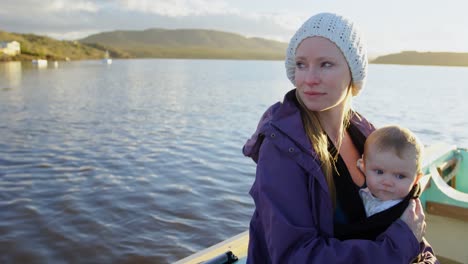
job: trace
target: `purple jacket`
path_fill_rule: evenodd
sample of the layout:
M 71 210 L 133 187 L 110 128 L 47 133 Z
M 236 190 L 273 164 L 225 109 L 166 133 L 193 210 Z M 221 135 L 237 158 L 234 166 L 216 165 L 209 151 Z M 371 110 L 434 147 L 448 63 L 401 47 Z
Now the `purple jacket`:
M 248 140 L 243 149 L 244 155 L 251 157 L 257 164 L 256 179 L 250 191 L 255 203 L 256 208 L 250 223 L 250 237 L 247 263 L 410 263 L 421 251 L 429 263 L 437 262 L 430 246 L 426 243 L 419 244 L 409 227 L 400 219 L 395 222 L 374 241 L 368 240 L 351 240 L 341 241 L 333 237 L 333 209 L 327 184 L 310 142 L 305 134 L 299 110 L 294 102 L 295 94 L 293 89 L 285 97 L 282 103 L 277 103 L 269 108 L 263 116 L 254 135 Z M 375 128 L 359 115 L 354 115 L 351 120 L 363 133 L 367 137 Z

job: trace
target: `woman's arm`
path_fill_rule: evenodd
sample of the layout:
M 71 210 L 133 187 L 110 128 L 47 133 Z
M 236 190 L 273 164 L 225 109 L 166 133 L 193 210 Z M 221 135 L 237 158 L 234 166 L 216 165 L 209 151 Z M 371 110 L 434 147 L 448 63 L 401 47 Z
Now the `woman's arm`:
M 269 253 L 273 263 L 348 263 L 352 262 L 361 263 L 408 263 L 419 253 L 419 244 L 407 225 L 400 219 L 390 226 L 376 241 L 362 240 L 353 240 L 341 241 L 332 237 L 323 230 L 319 225 L 330 224 L 321 222 L 324 218 L 328 221 L 333 221 L 333 208 L 316 207 L 324 202 L 319 199 L 329 199 L 323 190 L 315 179 L 308 179 L 304 170 L 290 157 L 280 150 L 269 140 L 265 140 L 262 145 L 257 166 L 256 186 L 252 194 L 254 198 L 259 219 L 258 223 L 262 226 Z

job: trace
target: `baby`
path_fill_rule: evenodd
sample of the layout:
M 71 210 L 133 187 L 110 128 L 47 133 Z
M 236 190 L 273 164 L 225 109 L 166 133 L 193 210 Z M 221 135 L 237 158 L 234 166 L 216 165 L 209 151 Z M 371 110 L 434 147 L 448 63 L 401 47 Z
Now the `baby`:
M 413 133 L 407 129 L 399 126 L 392 125 L 378 129 L 370 134 L 365 143 L 363 156 L 357 163 L 358 168 L 362 171 L 366 178 L 366 187 L 358 190 L 363 203 L 363 210 L 365 210 L 367 217 L 354 224 L 335 224 L 334 229 L 335 237 L 341 240 L 354 239 L 365 239 L 374 240 L 390 226 L 394 222 L 399 219 L 403 212 L 408 206 L 411 199 L 419 197 L 420 189 L 418 182 L 422 175 L 422 155 L 423 147 Z
M 387 209 L 401 202 L 414 188 L 422 175 L 422 155 L 423 147 L 413 133 L 408 129 L 393 125 L 381 128 L 373 132 L 367 139 L 365 143 L 363 158 L 358 161 L 358 167 L 365 175 L 367 188 L 361 189 L 360 194 L 368 217 Z

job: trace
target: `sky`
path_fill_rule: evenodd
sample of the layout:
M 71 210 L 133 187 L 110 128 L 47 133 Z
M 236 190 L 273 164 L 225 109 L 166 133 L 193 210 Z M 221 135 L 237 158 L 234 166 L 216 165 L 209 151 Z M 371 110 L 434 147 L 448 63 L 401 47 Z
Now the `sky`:
M 391 0 L 387 1 L 371 0 L 155 0 L 0 0 L 0 30 L 19 33 L 31 33 L 50 36 L 56 39 L 76 40 L 100 32 L 119 30 L 144 30 L 150 28 L 183 29 L 210 29 L 236 33 L 249 37 L 259 37 L 288 42 L 298 27 L 310 16 L 319 12 L 334 12 L 350 18 L 359 26 L 367 42 L 369 56 L 375 56 L 409 50 L 424 52 L 429 51 L 468 52 L 468 0 Z

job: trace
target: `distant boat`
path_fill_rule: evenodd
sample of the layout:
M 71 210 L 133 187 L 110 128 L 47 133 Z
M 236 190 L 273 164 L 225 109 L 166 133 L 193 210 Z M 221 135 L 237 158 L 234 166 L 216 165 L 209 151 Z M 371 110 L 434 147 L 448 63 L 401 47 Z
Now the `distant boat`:
M 103 61 L 103 63 L 108 64 L 112 64 L 112 59 L 111 59 L 108 51 L 106 50 Z
M 46 67 L 48 62 L 46 61 L 48 60 L 38 59 L 36 60 L 32 60 L 32 64 L 39 67 Z

